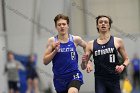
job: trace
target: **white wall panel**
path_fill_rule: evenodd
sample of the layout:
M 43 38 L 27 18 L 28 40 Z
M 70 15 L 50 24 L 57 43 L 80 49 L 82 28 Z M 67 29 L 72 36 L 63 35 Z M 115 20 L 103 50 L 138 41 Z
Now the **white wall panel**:
M 0 92 L 3 93 L 7 93 L 8 92 L 7 89 L 7 79 L 5 73 L 4 75 L 4 70 L 6 59 L 6 51 L 5 40 L 4 36 L 0 36 Z M 0 34 L 1 34 L 1 33 L 0 32 Z

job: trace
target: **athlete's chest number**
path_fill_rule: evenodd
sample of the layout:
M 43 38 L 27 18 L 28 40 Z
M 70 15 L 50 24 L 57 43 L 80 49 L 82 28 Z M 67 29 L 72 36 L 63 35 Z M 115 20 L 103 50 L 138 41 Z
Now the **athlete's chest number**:
M 71 60 L 75 60 L 75 52 L 71 52 Z
M 115 54 L 110 54 L 109 57 L 110 63 L 115 63 Z

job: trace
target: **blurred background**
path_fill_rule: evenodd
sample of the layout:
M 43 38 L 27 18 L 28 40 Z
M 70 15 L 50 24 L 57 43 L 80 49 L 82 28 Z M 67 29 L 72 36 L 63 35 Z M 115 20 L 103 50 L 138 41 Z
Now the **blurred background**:
M 127 73 L 127 79 L 129 82 L 129 86 L 128 84 L 126 88 L 131 92 L 127 92 L 123 89 L 124 85 L 125 75 L 121 80 L 121 86 L 123 93 L 140 93 L 140 59 L 139 61 L 140 53 L 140 0 L 0 0 L 0 93 L 8 93 L 7 82 L 7 78 L 5 74 L 3 74 L 6 61 L 7 61 L 6 56 L 8 50 L 13 51 L 16 59 L 21 62 L 25 67 L 24 63 L 26 63 L 27 57 L 31 54 L 36 54 L 36 68 L 39 78 L 39 87 L 40 93 L 55 93 L 55 92 L 52 80 L 53 79 L 52 68 L 51 70 L 52 64 L 45 66 L 43 63 L 43 57 L 45 50 L 48 38 L 57 34 L 54 23 L 53 19 L 57 14 L 62 13 L 69 16 L 70 20 L 70 33 L 72 34 L 81 36 L 85 41 L 89 41 L 98 37 L 98 33 L 96 27 L 96 22 L 95 20 L 96 16 L 103 14 L 111 17 L 113 21 L 111 31 L 112 35 L 122 38 L 124 41 L 125 47 L 131 62 L 125 73 Z M 80 93 L 94 93 L 94 71 L 89 74 L 81 70 L 80 65 L 78 66 L 84 75 L 84 86 L 83 84 L 80 90 Z M 27 90 L 26 80 L 22 79 L 21 83 L 25 82 L 24 83 L 20 92 L 25 93 L 26 88 Z M 83 52 L 81 48 L 78 48 L 79 58 L 79 65 L 81 61 L 81 56 Z M 23 73 L 20 73 L 21 79 Z M 135 71 L 137 74 L 134 78 Z M 138 56 L 135 59 L 134 56 Z M 139 60 L 132 60 L 137 59 Z

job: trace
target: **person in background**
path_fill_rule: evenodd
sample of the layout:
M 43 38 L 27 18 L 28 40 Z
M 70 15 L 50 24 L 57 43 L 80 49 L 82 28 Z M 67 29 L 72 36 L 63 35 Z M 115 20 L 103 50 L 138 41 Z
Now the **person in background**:
M 36 66 L 37 62 L 36 63 L 37 59 L 37 55 L 36 54 L 28 55 L 14 53 L 14 56 L 16 60 L 17 60 L 22 64 L 23 64 L 26 70 L 24 71 L 20 70 L 19 72 L 20 76 L 20 82 L 21 86 L 20 91 L 21 93 L 25 93 L 29 92 L 30 93 L 35 92 L 36 88 L 34 88 L 34 82 L 33 84 L 32 79 L 30 83 L 28 81 L 29 78 L 32 77 L 36 77 L 37 76 L 38 77 L 37 81 L 37 83 L 39 78 L 36 71 L 37 70 Z M 34 67 L 32 68 L 36 70 L 34 71 L 33 70 L 31 71 L 28 69 L 31 68 Z M 35 61 L 31 63 L 33 64 L 28 63 L 31 61 L 29 60 L 33 60 Z M 37 74 L 32 76 L 33 73 L 32 72 L 35 72 Z M 39 83 L 35 84 L 38 85 L 38 84 Z M 38 91 L 38 86 L 37 89 Z M 32 57 L 33 56 L 35 57 Z M 30 67 L 31 66 L 33 67 Z M 28 87 L 29 86 L 31 87 Z
M 133 69 L 133 87 L 136 88 L 140 87 L 140 60 L 137 54 L 135 52 L 133 59 L 131 61 Z
M 38 89 L 39 85 L 38 87 L 39 80 L 38 77 L 39 79 L 38 74 L 36 70 L 36 61 L 35 63 L 36 59 L 35 55 L 30 55 L 29 58 L 29 60 L 26 65 L 27 79 L 27 93 L 32 93 L 33 90 L 34 92 L 35 93 L 39 93 L 39 87 Z
M 5 71 L 7 74 L 8 83 L 9 93 L 20 93 L 19 89 L 20 89 L 19 75 L 18 71 L 19 69 L 24 70 L 25 70 L 24 66 L 19 62 L 14 59 L 14 57 L 13 52 L 9 51 L 7 54 L 7 62 L 5 66 Z
M 125 79 L 126 79 L 127 75 L 127 68 L 123 70 L 120 74 L 120 84 L 121 90 L 123 88 L 123 84 Z M 123 64 L 124 60 L 123 59 L 119 54 L 118 56 L 119 64 Z

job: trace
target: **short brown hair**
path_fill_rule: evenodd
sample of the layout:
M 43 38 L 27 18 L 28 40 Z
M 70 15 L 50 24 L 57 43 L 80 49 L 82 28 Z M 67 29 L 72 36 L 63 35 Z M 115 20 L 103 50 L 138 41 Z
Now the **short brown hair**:
M 54 19 L 55 25 L 56 27 L 57 22 L 59 19 L 63 19 L 66 20 L 68 25 L 69 25 L 69 17 L 63 14 L 58 14 Z

